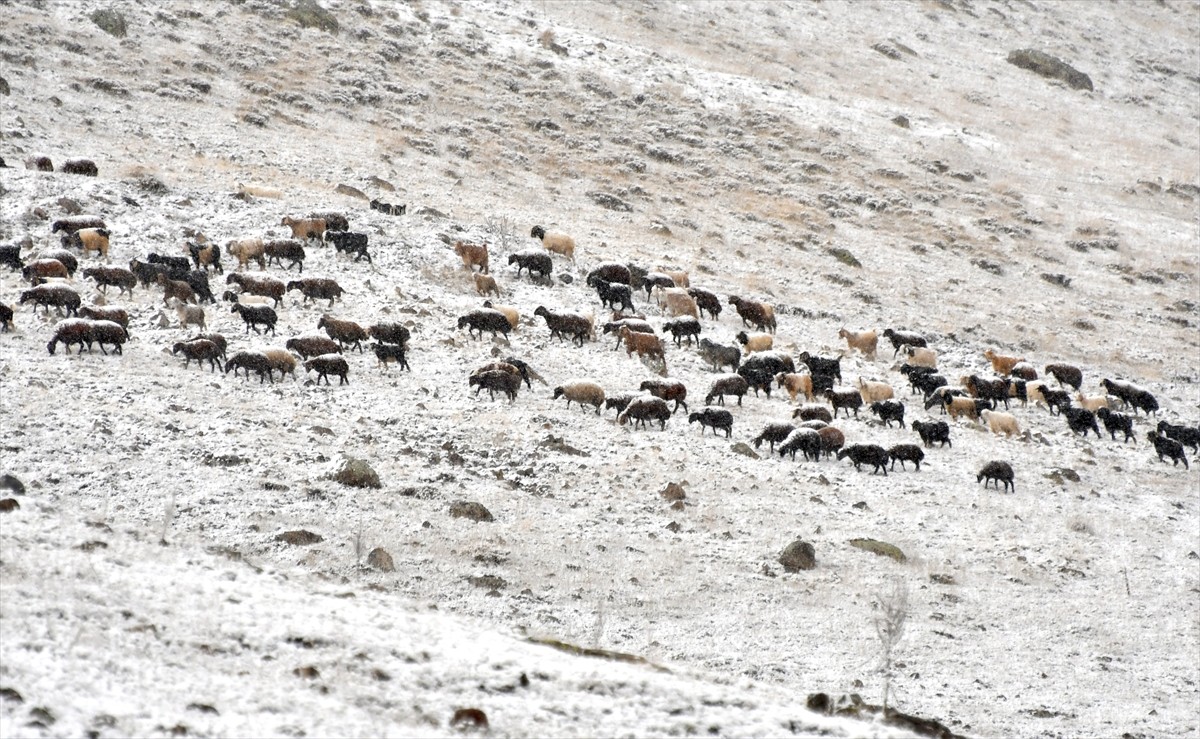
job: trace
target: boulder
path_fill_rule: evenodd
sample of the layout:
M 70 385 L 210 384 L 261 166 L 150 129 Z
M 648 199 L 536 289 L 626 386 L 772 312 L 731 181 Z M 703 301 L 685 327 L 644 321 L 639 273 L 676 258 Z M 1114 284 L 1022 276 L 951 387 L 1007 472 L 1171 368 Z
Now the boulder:
M 816 567 L 815 550 L 812 544 L 800 540 L 796 540 L 787 546 L 778 560 L 786 572 L 796 572 L 804 570 L 811 570 Z
M 1090 77 L 1054 56 L 1035 49 L 1021 49 L 1010 52 L 1007 58 L 1009 63 L 1048 78 L 1060 80 L 1073 89 L 1093 90 L 1093 85 Z
M 334 476 L 334 480 L 346 486 L 362 488 L 368 487 L 377 488 L 381 487 L 381 483 L 377 473 L 373 469 L 365 460 L 350 458 Z

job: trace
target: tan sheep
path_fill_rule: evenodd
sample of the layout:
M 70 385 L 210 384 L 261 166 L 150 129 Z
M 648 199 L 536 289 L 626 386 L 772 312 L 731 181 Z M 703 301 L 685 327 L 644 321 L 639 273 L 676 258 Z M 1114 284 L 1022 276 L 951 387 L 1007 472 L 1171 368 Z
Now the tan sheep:
M 566 397 L 568 408 L 573 401 L 584 409 L 589 405 L 594 406 L 596 415 L 599 415 L 605 400 L 605 392 L 599 384 L 591 380 L 573 380 L 555 388 L 553 394 L 553 398 Z
M 454 247 L 454 251 L 461 259 L 464 265 L 468 270 L 472 270 L 478 265 L 480 273 L 485 274 L 489 273 L 489 257 L 487 244 L 478 245 L 457 241 Z
M 894 395 L 893 389 L 888 383 L 868 380 L 860 377 L 858 388 L 863 401 L 866 404 L 884 400 L 892 399 Z
M 686 315 L 699 319 L 699 311 L 695 299 L 682 288 L 669 288 L 661 292 L 665 311 L 668 316 L 675 317 Z
M 265 247 L 263 239 L 259 238 L 250 238 L 238 240 L 232 240 L 227 243 L 226 252 L 237 259 L 241 269 L 245 269 L 250 260 L 256 261 L 262 270 L 266 270 Z
M 272 348 L 261 351 L 267 358 L 270 371 L 280 370 L 280 379 L 289 374 L 296 380 L 295 371 L 298 365 L 298 360 L 296 356 L 286 349 Z
M 663 346 L 659 337 L 654 334 L 646 334 L 632 331 L 626 326 L 622 326 L 618 335 L 625 343 L 627 351 L 627 356 L 631 356 L 636 351 L 640 357 L 648 356 L 660 359 L 663 363 L 665 372 L 665 355 Z
M 199 327 L 201 331 L 206 330 L 206 318 L 204 310 L 200 305 L 188 305 L 173 297 L 169 302 L 169 305 L 174 308 L 179 319 L 180 324 L 180 328 L 185 328 L 189 325 L 195 325 Z
M 494 293 L 498 298 L 501 294 L 501 291 L 495 279 L 489 275 L 477 273 L 473 273 L 473 277 L 476 290 L 478 294 L 485 297 Z
M 688 272 L 680 270 L 670 270 L 659 266 L 657 271 L 668 276 L 673 280 L 676 287 L 686 289 L 690 287 L 690 284 Z
M 927 368 L 937 369 L 937 352 L 926 347 L 910 346 L 905 346 L 905 350 L 908 357 L 907 363 L 914 366 L 929 367 Z
M 1077 392 L 1077 399 L 1079 406 L 1090 411 L 1095 412 L 1102 408 L 1113 408 L 1112 397 L 1106 394 L 1094 396 L 1086 396 L 1081 392 Z
M 531 231 L 531 237 L 539 239 L 546 250 L 555 253 L 562 255 L 574 261 L 575 242 L 568 234 L 554 232 L 546 232 L 542 226 L 534 226 Z
M 517 330 L 520 320 L 520 314 L 518 309 L 513 306 L 494 304 L 490 300 L 483 303 L 483 307 L 490 308 L 504 314 L 511 326 L 513 330 Z
M 987 410 L 983 410 L 980 414 L 981 419 L 987 423 L 990 431 L 994 434 L 1004 433 L 1007 438 L 1021 433 L 1018 422 L 1015 416 L 1011 414 Z
M 791 401 L 795 402 L 798 395 L 802 393 L 809 402 L 815 400 L 812 378 L 810 374 L 804 373 L 779 373 L 775 377 L 778 386 L 785 389 L 789 394 Z
M 1007 376 L 1011 373 L 1014 366 L 1021 362 L 1025 361 L 1023 357 L 1008 356 L 996 354 L 993 350 L 989 348 L 983 352 L 983 356 L 988 359 L 996 373 L 1002 376 Z
M 313 239 L 320 241 L 324 240 L 324 236 L 327 229 L 327 221 L 322 218 L 296 218 L 288 216 L 282 219 L 281 225 L 290 227 L 294 239 L 308 240 Z
M 238 194 L 244 196 L 250 196 L 262 198 L 270 198 L 277 199 L 281 198 L 283 194 L 281 190 L 274 188 L 258 185 L 246 185 L 237 183 Z
M 90 251 L 95 251 L 107 261 L 109 261 L 110 233 L 107 229 L 99 228 L 86 228 L 76 231 L 71 238 L 71 243 L 81 249 L 85 259 Z
M 849 348 L 860 351 L 867 359 L 871 360 L 875 359 L 878 340 L 878 335 L 877 331 L 873 330 L 856 331 L 847 329 L 844 327 L 839 330 L 838 337 L 846 340 Z
M 760 333 L 748 334 L 744 331 L 737 333 L 735 338 L 742 346 L 745 354 L 750 354 L 755 352 L 770 351 L 773 347 L 773 336 L 768 333 Z

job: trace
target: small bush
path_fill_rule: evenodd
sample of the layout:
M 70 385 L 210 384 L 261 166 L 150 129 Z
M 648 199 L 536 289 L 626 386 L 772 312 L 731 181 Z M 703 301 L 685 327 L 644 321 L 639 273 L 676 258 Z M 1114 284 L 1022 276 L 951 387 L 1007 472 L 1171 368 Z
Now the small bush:
M 123 38 L 127 36 L 127 27 L 124 17 L 120 12 L 110 8 L 111 9 L 100 9 L 91 13 L 90 18 L 100 29 L 117 38 Z
M 862 264 L 849 250 L 839 247 L 829 247 L 826 251 L 840 262 L 848 266 L 856 268 L 861 268 Z
M 296 5 L 285 13 L 285 17 L 295 20 L 304 28 L 316 28 L 336 35 L 339 31 L 339 25 L 336 16 L 313 0 L 297 0 Z

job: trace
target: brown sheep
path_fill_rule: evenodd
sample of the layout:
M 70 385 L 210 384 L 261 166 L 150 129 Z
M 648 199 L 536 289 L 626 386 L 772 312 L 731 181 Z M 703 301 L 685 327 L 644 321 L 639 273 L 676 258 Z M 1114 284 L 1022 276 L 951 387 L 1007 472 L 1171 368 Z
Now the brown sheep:
M 366 330 L 354 321 L 336 319 L 324 314 L 319 321 L 317 328 L 324 328 L 329 337 L 341 344 L 343 348 L 352 345 L 362 352 L 361 342 L 367 340 L 369 336 Z
M 988 359 L 996 373 L 1002 376 L 1007 376 L 1011 373 L 1014 366 L 1021 362 L 1025 361 L 1023 357 L 999 355 L 989 348 L 983 352 L 983 356 Z
M 164 287 L 164 294 L 163 299 L 164 305 L 169 305 L 172 298 L 178 299 L 181 303 L 190 303 L 199 304 L 199 301 L 194 291 L 186 281 L 178 280 L 172 280 L 164 274 L 159 274 L 157 280 L 158 284 Z
M 96 251 L 105 261 L 109 261 L 110 233 L 106 228 L 85 228 L 77 231 L 70 236 L 70 244 L 82 251 L 84 258 L 91 251 Z
M 878 341 L 878 334 L 876 330 L 853 331 L 844 327 L 839 330 L 838 337 L 845 339 L 850 349 L 855 349 L 862 353 L 867 359 L 874 360 L 876 356 L 877 345 Z
M 486 243 L 481 245 L 469 244 L 459 241 L 455 243 L 454 253 L 460 257 L 465 267 L 469 270 L 479 267 L 480 274 L 488 274 L 489 270 L 489 259 L 488 246 Z
M 266 269 L 265 245 L 262 238 L 249 238 L 238 240 L 232 240 L 227 243 L 226 252 L 238 260 L 240 269 L 245 269 L 250 260 L 256 261 L 262 271 Z
M 635 350 L 641 357 L 648 356 L 661 360 L 665 369 L 665 356 L 661 339 L 656 335 L 632 331 L 628 326 L 622 326 L 619 332 L 619 338 L 626 344 L 627 354 L 630 358 Z
M 491 294 L 493 294 L 498 297 L 501 295 L 501 291 L 495 279 L 489 275 L 474 273 L 473 275 L 476 291 L 479 295 L 486 297 Z
M 65 265 L 57 259 L 37 259 L 26 264 L 22 271 L 22 278 L 33 285 L 36 278 L 59 278 L 65 280 L 70 279 L 70 273 Z
M 773 307 L 762 302 L 744 299 L 737 296 L 730 296 L 728 300 L 729 304 L 734 305 L 745 326 L 756 328 L 761 331 L 767 331 L 771 333 L 776 333 L 776 322 Z
M 305 218 L 299 219 L 288 216 L 282 219 L 281 225 L 290 227 L 293 237 L 297 239 L 309 240 L 314 239 L 320 241 L 324 239 L 327 223 L 325 219 L 315 218 Z

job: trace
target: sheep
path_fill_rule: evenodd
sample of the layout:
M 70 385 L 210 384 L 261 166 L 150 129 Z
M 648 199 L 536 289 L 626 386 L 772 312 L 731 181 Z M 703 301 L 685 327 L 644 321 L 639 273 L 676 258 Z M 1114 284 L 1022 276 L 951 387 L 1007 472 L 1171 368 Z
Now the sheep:
M 643 381 L 639 387 L 640 391 L 645 392 L 669 402 L 673 401 L 672 415 L 679 410 L 681 404 L 685 412 L 689 409 L 686 402 L 687 390 L 685 384 L 678 380 L 666 378 L 664 379 L 652 379 Z
M 752 442 L 757 450 L 764 441 L 769 442 L 771 454 L 775 453 L 775 444 L 784 442 L 792 432 L 796 429 L 795 425 L 788 423 L 771 423 L 764 427 L 758 436 Z
M 592 322 L 585 316 L 575 313 L 561 313 L 553 312 L 542 306 L 538 306 L 534 312 L 534 316 L 542 316 L 551 332 L 551 338 L 556 338 L 562 339 L 568 336 L 580 346 L 592 336 L 593 326 Z M 619 333 L 619 337 L 624 337 Z
M 515 367 L 518 371 L 522 379 L 525 383 L 527 387 L 531 389 L 531 384 L 530 380 L 531 376 L 535 377 L 544 384 L 546 384 L 539 374 L 533 371 L 527 363 L 515 357 L 510 356 L 505 358 L 502 363 Z
M 237 185 L 237 194 L 244 199 L 251 197 L 279 199 L 284 195 L 280 189 L 259 185 L 245 185 L 239 182 Z
M 317 356 L 304 362 L 305 372 L 316 372 L 318 376 L 316 382 L 318 386 L 323 378 L 327 385 L 331 385 L 329 375 L 339 376 L 339 385 L 348 384 L 349 365 L 343 356 L 335 353 Z
M 35 278 L 58 278 L 68 280 L 71 276 L 66 266 L 60 261 L 56 259 L 48 259 L 42 258 L 28 263 L 22 270 L 22 278 L 32 285 Z
M 771 387 L 775 377 L 779 372 L 763 365 L 746 362 L 739 367 L 736 373 L 747 382 L 748 387 L 754 390 L 757 398 L 760 391 L 769 398 L 771 394 Z
M 349 255 L 354 255 L 354 261 L 358 262 L 364 257 L 370 264 L 374 264 L 372 258 L 368 251 L 368 235 L 360 232 L 338 231 L 329 230 L 325 234 L 326 241 L 333 244 L 337 252 L 343 252 Z
M 591 380 L 573 380 L 556 387 L 553 392 L 553 400 L 564 396 L 567 400 L 567 408 L 573 400 L 582 408 L 588 405 L 594 406 L 596 415 L 599 415 L 605 400 L 605 392 L 599 384 Z
M 995 402 L 1003 402 L 1005 409 L 1009 409 L 1009 396 L 1010 380 L 1006 378 L 981 378 L 974 374 L 960 379 L 960 383 L 971 396 Z
M 361 342 L 368 340 L 368 333 L 362 326 L 353 321 L 334 318 L 326 314 L 318 320 L 317 329 L 324 329 L 328 336 L 341 344 L 344 350 L 348 345 L 353 345 L 360 353 L 363 351 Z
M 632 331 L 628 326 L 624 326 L 618 331 L 618 336 L 625 344 L 627 351 L 627 356 L 631 357 L 633 352 L 637 352 L 640 358 L 648 356 L 652 358 L 656 358 L 662 362 L 664 371 L 666 366 L 664 349 L 660 338 L 655 334 L 649 334 Z
M 306 241 L 311 240 L 321 241 L 325 238 L 327 223 L 324 219 L 316 218 L 296 218 L 288 216 L 281 219 L 281 225 L 290 227 L 293 238 Z
M 860 465 L 869 464 L 873 466 L 872 474 L 882 471 L 885 477 L 887 473 L 887 466 L 890 460 L 889 454 L 883 447 L 872 444 L 854 444 L 843 448 L 837 452 L 836 456 L 839 461 L 848 457 L 854 465 L 856 470 L 860 470 Z
M 718 297 L 713 293 L 705 289 L 693 287 L 689 287 L 687 290 L 688 295 L 693 298 L 698 308 L 699 313 L 698 318 L 703 316 L 703 313 L 707 311 L 711 319 L 715 320 L 719 320 L 719 316 L 722 310 L 722 306 Z
M 173 280 L 169 278 L 164 274 L 159 274 L 157 280 L 158 284 L 164 288 L 163 301 L 164 305 L 169 305 L 172 298 L 176 299 L 183 303 L 199 303 L 198 299 L 195 292 L 187 282 L 182 280 Z
M 1004 461 L 993 460 L 984 465 L 977 474 L 977 483 L 983 481 L 986 490 L 989 482 L 993 482 L 998 490 L 1002 482 L 1006 492 L 1010 490 L 1015 493 L 1015 484 L 1013 470 L 1010 464 Z
M 543 278 L 548 278 L 553 268 L 553 263 L 551 259 L 545 252 L 533 250 L 527 250 L 510 254 L 508 260 L 509 265 L 516 264 L 518 268 L 517 277 L 519 278 L 522 270 L 527 270 L 531 279 L 533 279 L 535 272 Z
M 520 312 L 516 307 L 507 305 L 494 304 L 489 300 L 483 303 L 483 307 L 492 309 L 503 313 L 508 320 L 512 329 L 515 330 L 518 328 L 520 321 Z
M 109 258 L 110 238 L 110 231 L 102 228 L 86 228 L 80 229 L 70 236 L 70 245 L 81 250 L 85 258 L 90 251 L 95 251 L 108 262 Z
M 770 375 L 769 379 L 773 380 L 778 373 L 794 373 L 796 369 L 794 360 L 786 353 L 779 351 L 771 350 L 756 353 L 746 358 L 741 367 L 752 367 L 762 369 Z
M 815 399 L 812 374 L 788 373 L 777 373 L 774 378 L 778 387 L 786 389 L 792 402 L 796 402 L 797 396 L 803 394 L 806 400 L 811 401 Z
M 736 347 L 721 345 L 704 338 L 700 340 L 698 354 L 706 361 L 710 363 L 714 372 L 719 371 L 724 365 L 729 365 L 734 372 L 738 370 L 741 359 L 741 351 Z
M 10 306 L 0 303 L 0 333 L 5 333 L 15 326 L 13 319 L 14 317 L 14 311 Z
M 674 286 L 686 289 L 690 287 L 690 281 L 688 273 L 682 270 L 670 269 L 660 266 L 657 271 L 669 277 L 674 282 Z
M 245 322 L 247 334 L 252 327 L 256 334 L 261 333 L 258 326 L 263 325 L 275 336 L 275 325 L 278 319 L 275 310 L 267 306 L 252 306 L 234 303 L 231 312 L 240 315 Z
M 649 272 L 644 277 L 642 281 L 642 286 L 646 292 L 647 300 L 649 300 L 653 291 L 658 288 L 660 294 L 659 303 L 662 303 L 661 295 L 665 290 L 677 287 L 673 278 L 665 274 L 658 272 Z
M 1200 428 L 1171 424 L 1164 420 L 1160 420 L 1157 426 L 1157 431 L 1161 434 L 1180 443 L 1185 446 L 1192 448 L 1194 452 L 1200 452 Z
M 234 354 L 226 363 L 224 369 L 224 374 L 228 374 L 232 368 L 236 379 L 239 369 L 245 370 L 247 380 L 252 370 L 258 374 L 261 385 L 266 378 L 273 385 L 273 377 L 269 361 L 263 352 L 253 351 L 241 351 Z
M 404 345 L 400 344 L 394 344 L 373 342 L 369 345 L 377 359 L 377 364 L 381 366 L 386 370 L 389 361 L 393 361 L 397 362 L 402 370 L 409 370 L 411 373 L 411 368 L 406 359 L 406 349 Z
M 274 305 L 274 299 L 257 295 L 252 295 L 238 292 L 231 290 L 225 290 L 222 296 L 222 300 L 231 303 L 240 303 L 244 305 L 263 306 L 270 306 Z
M 850 388 L 835 388 L 825 392 L 825 397 L 830 403 L 834 410 L 833 418 L 837 419 L 839 409 L 847 409 L 847 416 L 849 416 L 849 410 L 853 410 L 855 416 L 857 419 L 859 409 L 863 404 L 863 398 L 861 394 L 858 390 Z
M 644 427 L 657 420 L 660 424 L 660 429 L 665 430 L 665 423 L 671 418 L 672 414 L 668 408 L 666 401 L 661 398 L 645 395 L 634 397 L 616 419 L 620 425 L 625 425 L 632 419 L 636 428 L 640 425 Z
M 869 408 L 879 419 L 885 423 L 885 427 L 890 427 L 891 421 L 897 421 L 900 427 L 905 428 L 904 418 L 905 406 L 901 402 L 889 400 L 871 402 Z
M 216 303 L 216 300 L 211 290 L 207 272 L 203 270 L 189 270 L 184 277 L 184 281 L 192 288 L 200 302 Z
M 1073 365 L 1058 363 L 1054 363 L 1045 365 L 1044 370 L 1046 374 L 1053 376 L 1060 386 L 1069 385 L 1078 392 L 1081 388 L 1083 379 L 1081 370 Z
M 743 396 L 749 391 L 749 384 L 745 378 L 737 374 L 726 374 L 719 377 L 712 383 L 705 398 L 705 404 L 710 406 L 715 398 L 720 405 L 724 405 L 724 395 L 735 395 L 739 406 L 742 405 Z
M 48 157 L 40 155 L 27 158 L 24 162 L 26 169 L 30 170 L 48 172 L 54 171 L 52 160 Z
M 226 253 L 238 260 L 239 269 L 245 269 L 251 260 L 257 262 L 261 270 L 266 270 L 265 244 L 262 238 L 246 238 L 238 240 L 232 240 L 226 243 Z
M 77 318 L 69 318 L 58 323 L 55 327 L 55 331 L 47 347 L 49 354 L 54 355 L 57 343 L 62 343 L 65 347 L 65 352 L 70 355 L 70 348 L 72 344 L 78 344 L 80 355 L 86 343 L 90 351 L 92 341 L 91 330 L 91 321 Z
M 62 316 L 62 308 L 65 308 L 68 317 L 76 315 L 81 303 L 80 295 L 70 288 L 62 285 L 38 285 L 21 293 L 19 303 L 33 302 L 35 313 L 37 306 L 45 307 L 47 315 L 50 306 L 54 306 L 57 314 Z
M 729 304 L 734 305 L 738 315 L 742 318 L 744 326 L 756 328 L 760 331 L 768 331 L 775 334 L 776 322 L 773 307 L 762 302 L 744 299 L 737 296 L 730 296 L 728 300 Z
M 845 437 L 842 431 L 832 426 L 826 425 L 816 429 L 821 441 L 821 450 L 824 457 L 831 457 L 844 447 L 845 443 Z M 804 423 L 809 424 L 823 423 L 822 421 L 813 420 Z
M 202 307 L 198 306 L 187 305 L 177 300 L 175 300 L 170 303 L 175 310 L 179 320 L 179 328 L 185 328 L 189 325 L 197 325 L 202 331 L 206 329 L 206 318 L 205 313 Z
M 367 332 L 370 337 L 381 343 L 405 346 L 411 337 L 409 329 L 400 323 L 392 322 L 379 323 L 373 324 L 367 328 Z
M 285 376 L 290 374 L 296 380 L 295 371 L 297 364 L 297 358 L 289 351 L 285 349 L 273 348 L 263 350 L 263 354 L 267 357 L 271 371 L 280 371 L 281 382 Z
M 1102 408 L 1111 408 L 1111 401 L 1109 395 L 1086 396 L 1081 392 L 1077 392 L 1076 399 L 1080 407 L 1095 412 Z
M 983 355 L 991 364 L 995 373 L 1002 376 L 1009 376 L 1014 368 L 1017 364 L 1026 361 L 1023 357 L 1010 356 L 998 354 L 990 348 L 984 351 Z
M 916 366 L 924 367 L 932 369 L 936 369 L 938 356 L 937 352 L 926 347 L 905 346 L 904 348 L 907 358 L 907 363 Z
M 1067 407 L 1062 412 L 1070 430 L 1074 433 L 1079 434 L 1085 438 L 1089 430 L 1094 431 L 1097 438 L 1100 438 L 1100 433 L 1095 414 L 1092 411 L 1085 408 Z
M 1071 408 L 1071 400 L 1070 396 L 1066 391 L 1049 389 L 1048 387 L 1043 386 L 1039 389 L 1042 400 L 1044 400 L 1052 415 L 1060 414 L 1066 409 Z
M 842 327 L 838 333 L 839 338 L 845 339 L 849 349 L 858 351 L 871 361 L 875 361 L 878 341 L 878 332 L 872 329 L 859 331 L 851 330 Z
M 380 201 L 376 199 L 372 199 L 369 204 L 371 209 L 389 215 L 397 216 L 406 214 L 407 204 L 391 204 Z
M 894 390 L 888 383 L 868 380 L 860 377 L 859 381 L 857 386 L 861 395 L 864 403 L 870 403 L 894 398 Z
M 1123 406 L 1129 406 L 1133 404 L 1133 399 L 1141 389 L 1131 383 L 1106 378 L 1101 380 L 1101 386 L 1107 393 L 1116 397 L 1122 401 Z
M 335 280 L 328 278 L 315 278 L 312 277 L 286 283 L 286 291 L 299 290 L 304 297 L 303 303 L 307 303 L 311 300 L 329 300 L 329 308 L 333 307 L 335 300 L 340 300 L 344 292 Z
M 226 352 L 228 343 L 224 336 L 219 333 L 204 333 L 185 340 L 187 342 L 192 342 L 200 340 L 207 340 L 213 342 L 218 349 L 222 359 L 228 360 Z
M 96 281 L 97 289 L 101 292 L 106 294 L 107 286 L 115 286 L 119 288 L 119 294 L 129 293 L 132 298 L 133 289 L 137 284 L 137 278 L 131 271 L 118 267 L 92 267 L 84 269 L 82 275 L 84 279 L 92 279 Z
M 952 448 L 949 425 L 943 421 L 914 421 L 910 424 L 912 429 L 917 432 L 926 447 L 932 447 L 935 442 L 939 442 L 943 449 L 947 444 Z
M 607 396 L 604 405 L 604 411 L 615 409 L 619 416 L 634 398 L 641 397 L 640 393 L 623 393 L 621 394 Z
M 200 339 L 191 341 L 175 343 L 172 348 L 172 355 L 182 353 L 185 357 L 185 369 L 193 359 L 202 367 L 204 361 L 208 361 L 210 365 L 210 371 L 215 371 L 218 366 L 218 362 L 221 352 L 215 343 L 209 340 Z
M 282 269 L 289 269 L 293 267 L 298 267 L 298 272 L 302 274 L 306 252 L 303 246 L 299 241 L 291 239 L 283 240 L 269 240 L 264 242 L 263 249 L 267 264 L 274 262 Z M 290 263 L 285 267 L 283 263 L 285 259 Z
M 77 258 L 69 250 L 59 248 L 42 254 L 40 258 L 57 260 L 67 269 L 68 277 L 73 278 L 78 269 L 79 263 Z
M 22 271 L 26 263 L 20 258 L 21 245 L 19 244 L 8 245 L 0 246 L 0 263 L 7 266 L 13 271 Z
M 832 422 L 833 417 L 828 408 L 822 405 L 809 404 L 800 406 L 793 411 L 792 418 L 798 418 L 802 421 L 820 420 L 828 424 Z
M 616 342 L 614 346 L 614 351 L 619 348 L 622 342 L 621 330 L 626 327 L 633 332 L 647 334 L 655 334 L 654 329 L 649 323 L 642 319 L 628 318 L 623 318 L 618 320 L 608 322 L 603 325 L 602 332 L 606 334 L 614 334 L 616 337 Z
M 518 379 L 518 385 L 522 380 L 531 389 L 527 367 L 523 362 L 518 366 L 508 361 L 495 361 L 476 369 L 471 376 L 482 374 L 491 371 L 503 371 L 508 373 Z
M 1136 413 L 1139 409 L 1145 411 L 1147 415 L 1155 413 L 1159 410 L 1159 405 L 1155 397 L 1148 391 L 1142 389 L 1138 389 L 1134 395 L 1132 404 Z
M 1038 374 L 1036 368 L 1031 364 L 1025 361 L 1021 361 L 1014 365 L 1010 371 L 1011 376 L 1027 381 L 1038 380 Z
M 349 231 L 349 225 L 347 217 L 343 213 L 337 212 L 315 212 L 307 215 L 306 218 L 313 220 L 324 220 L 326 223 L 326 231 L 345 232 Z
M 706 407 L 700 411 L 690 413 L 688 417 L 689 425 L 694 422 L 700 422 L 703 436 L 705 427 L 712 427 L 715 437 L 718 429 L 725 430 L 727 438 L 731 437 L 733 417 L 728 410 Z
M 128 312 L 120 307 L 110 306 L 85 306 L 78 310 L 77 315 L 81 318 L 86 318 L 94 320 L 104 320 L 116 323 L 128 330 L 129 318 Z
M 268 298 L 273 301 L 273 307 L 277 308 L 288 291 L 287 284 L 276 278 L 264 275 L 253 275 L 241 273 L 230 273 L 226 279 L 226 284 L 237 284 L 243 292 Z
M 992 433 L 998 435 L 1004 432 L 1005 438 L 1020 434 L 1020 428 L 1016 417 L 1011 414 L 998 412 L 986 409 L 979 411 L 979 416 L 983 422 L 987 423 L 989 429 Z
M 589 271 L 586 278 L 586 285 L 595 288 L 600 282 L 617 283 L 631 285 L 631 273 L 629 268 L 624 265 L 613 262 L 606 262 Z
M 1136 436 L 1133 431 L 1133 420 L 1130 416 L 1104 408 L 1100 408 L 1095 412 L 1096 416 L 1110 433 L 1110 439 L 1115 441 L 1115 432 L 1120 431 L 1124 433 L 1123 443 L 1132 439 L 1136 442 Z M 1160 421 L 1160 426 L 1165 423 Z
M 290 338 L 285 344 L 286 349 L 296 353 L 305 359 L 324 354 L 342 353 L 342 346 L 326 336 L 314 335 Z
M 496 333 L 504 334 L 506 342 L 511 325 L 505 315 L 498 310 L 488 309 L 476 309 L 459 318 L 457 324 L 458 329 L 468 327 L 468 336 L 473 336 L 474 332 L 478 332 L 480 341 L 484 332 L 490 332 L 495 337 Z
M 840 382 L 842 378 L 840 363 L 840 357 L 829 358 L 811 355 L 806 351 L 797 356 L 799 361 L 807 366 L 814 377 L 829 377 L 835 379 Z
M 924 383 L 923 378 L 935 375 L 937 371 L 933 368 L 904 363 L 899 369 L 900 373 L 909 379 L 910 387 L 912 393 L 922 392 L 918 387 L 918 383 Z
M 662 292 L 664 314 L 671 317 L 687 316 L 699 320 L 699 309 L 694 298 L 680 288 L 671 288 Z
M 1167 456 L 1171 459 L 1174 468 L 1181 460 L 1187 470 L 1189 467 L 1182 443 L 1161 434 L 1155 430 L 1148 432 L 1146 437 L 1154 447 L 1159 460 L 1165 463 Z
M 78 215 L 76 216 L 70 216 L 57 220 L 52 223 L 51 234 L 63 232 L 64 238 L 68 238 L 78 230 L 86 228 L 93 228 L 108 229 L 107 225 L 101 217 L 93 215 Z
M 822 452 L 821 445 L 821 439 L 818 431 L 810 428 L 800 427 L 792 431 L 784 440 L 777 450 L 780 457 L 788 455 L 794 460 L 797 451 L 801 452 L 806 460 L 819 461 Z
M 137 278 L 142 287 L 147 288 L 152 284 L 156 283 L 159 275 L 168 275 L 168 269 L 165 265 L 153 264 L 139 260 L 135 258 L 130 260 L 129 265 L 129 269 Z
M 989 400 L 984 400 L 963 396 L 955 396 L 947 395 L 945 398 L 944 407 L 952 420 L 957 420 L 961 415 L 976 421 L 984 410 L 994 410 L 994 403 Z
M 894 349 L 894 358 L 898 355 L 900 348 L 904 346 L 923 347 L 927 347 L 927 342 L 925 338 L 914 332 L 899 330 L 889 328 L 884 330 L 883 337 L 888 338 L 893 345 Z
M 498 297 L 502 294 L 499 286 L 495 279 L 491 276 L 477 273 L 472 274 L 477 294 L 486 297 L 492 294 Z
M 457 240 L 454 247 L 454 253 L 459 256 L 464 266 L 471 272 L 477 266 L 481 274 L 489 274 L 489 258 L 488 245 L 485 243 L 481 245 L 470 244 Z
M 487 389 L 492 400 L 494 400 L 495 392 L 500 391 L 507 395 L 511 403 L 516 400 L 521 382 L 520 377 L 504 370 L 488 370 L 474 374 L 469 377 L 469 386 L 477 386 L 474 395 L 478 395 L 480 390 Z
M 540 240 L 546 251 L 557 253 L 566 257 L 574 262 L 575 241 L 569 235 L 557 232 L 546 232 L 544 228 L 536 224 L 531 230 L 531 237 Z
M 745 354 L 771 350 L 773 347 L 773 335 L 764 333 L 758 333 L 751 335 L 744 331 L 735 334 L 735 340 L 742 345 Z
M 605 281 L 597 279 L 594 286 L 602 303 L 606 307 L 610 306 L 615 310 L 621 310 L 627 308 L 631 311 L 635 310 L 632 300 L 632 289 L 626 284 Z
M 205 244 L 188 242 L 187 248 L 196 268 L 206 270 L 211 267 L 216 273 L 220 274 L 224 272 L 221 260 L 221 249 L 219 244 L 213 243 Z
M 165 256 L 152 252 L 147 255 L 147 263 L 162 265 L 167 268 L 166 275 L 172 279 L 183 280 L 190 271 L 191 265 L 188 259 L 184 257 Z
M 98 175 L 98 169 L 95 163 L 89 159 L 69 159 L 62 164 L 59 171 L 63 173 L 95 177 Z
M 924 459 L 924 452 L 920 447 L 914 444 L 903 443 L 892 446 L 888 450 L 888 454 L 891 460 L 891 465 L 890 469 L 894 471 L 894 466 L 897 461 L 901 462 L 902 470 L 905 470 L 905 462 L 912 462 L 915 466 L 915 471 L 919 472 L 921 463 Z

